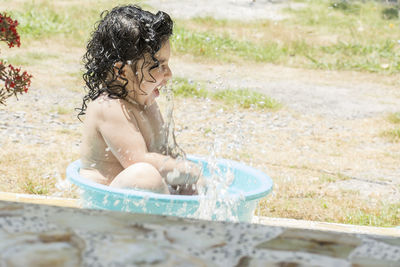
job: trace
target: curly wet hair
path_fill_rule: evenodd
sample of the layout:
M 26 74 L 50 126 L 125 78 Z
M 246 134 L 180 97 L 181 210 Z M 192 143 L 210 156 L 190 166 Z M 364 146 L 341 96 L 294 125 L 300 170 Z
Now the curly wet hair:
M 101 19 L 96 23 L 95 30 L 92 34 L 87 46 L 87 50 L 83 57 L 83 61 L 86 72 L 82 75 L 86 85 L 87 93 L 84 97 L 78 118 L 85 113 L 88 101 L 95 100 L 100 94 L 105 93 L 111 98 L 118 98 L 122 99 L 126 97 L 128 93 L 126 89 L 127 79 L 121 77 L 122 70 L 126 64 L 136 63 L 139 59 L 143 59 L 143 64 L 139 67 L 142 73 L 140 84 L 143 79 L 143 68 L 149 64 L 153 64 L 148 71 L 159 66 L 159 62 L 154 56 L 160 49 L 163 43 L 169 39 L 173 32 L 173 22 L 167 13 L 160 11 L 155 14 L 141 9 L 138 5 L 127 5 L 125 6 L 118 6 L 109 11 L 104 11 L 101 15 Z M 114 66 L 117 62 L 122 62 L 120 69 Z M 119 78 L 125 82 L 121 83 L 115 82 Z M 150 55 L 151 60 L 146 60 L 147 55 Z M 118 71 L 114 71 L 115 67 Z

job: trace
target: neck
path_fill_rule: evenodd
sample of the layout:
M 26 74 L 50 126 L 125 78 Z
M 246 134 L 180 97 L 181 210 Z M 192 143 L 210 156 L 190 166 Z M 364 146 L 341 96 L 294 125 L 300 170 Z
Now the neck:
M 133 105 L 141 110 L 145 110 L 144 111 L 149 107 L 148 105 L 144 105 L 140 104 L 134 99 L 130 96 L 128 94 L 125 98 L 126 101 Z

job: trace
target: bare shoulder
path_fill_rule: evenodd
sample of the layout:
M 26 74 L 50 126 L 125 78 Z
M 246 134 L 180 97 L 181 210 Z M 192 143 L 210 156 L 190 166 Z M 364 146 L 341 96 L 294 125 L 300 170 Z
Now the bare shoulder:
M 120 99 L 116 99 L 110 98 L 106 96 L 100 96 L 89 104 L 87 110 L 87 116 L 100 121 L 113 121 L 118 120 L 118 118 L 124 117 L 124 111 L 127 101 Z
M 102 134 L 105 130 L 108 131 L 114 131 L 119 128 L 120 130 L 133 127 L 136 131 L 139 129 L 137 120 L 135 118 L 139 116 L 140 112 L 136 107 L 127 101 L 123 99 L 116 99 L 110 98 L 106 96 L 102 96 L 90 103 L 90 107 L 87 109 L 93 114 L 88 114 L 87 118 L 93 122 L 93 126 L 99 130 Z

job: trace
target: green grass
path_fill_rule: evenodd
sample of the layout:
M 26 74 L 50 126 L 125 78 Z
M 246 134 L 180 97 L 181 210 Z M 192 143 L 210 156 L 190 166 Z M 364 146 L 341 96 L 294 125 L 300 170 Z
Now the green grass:
M 322 51 L 330 54 L 334 54 L 336 59 L 338 59 L 338 63 L 332 65 L 331 61 L 322 52 L 323 57 L 319 60 L 317 66 L 323 68 L 327 65 L 327 68 L 362 70 L 374 72 L 400 72 L 400 67 L 399 63 L 400 55 L 400 51 L 397 42 L 397 37 L 400 33 L 399 26 L 399 21 L 395 21 L 389 22 L 382 18 L 381 14 L 385 6 L 375 1 L 334 1 L 338 4 L 335 8 L 333 3 L 321 0 L 314 0 L 309 2 L 308 8 L 298 10 L 290 9 L 286 11 L 293 15 L 287 24 L 300 25 L 312 31 L 316 35 L 335 34 L 341 37 L 336 44 L 329 47 L 321 47 Z
M 348 180 L 351 178 L 341 173 L 337 173 L 335 174 L 323 174 L 323 175 L 319 177 L 319 182 L 324 183 L 333 183 L 339 181 L 343 181 Z
M 57 106 L 56 112 L 60 115 L 65 115 L 67 114 L 72 113 L 73 109 L 68 108 L 61 106 Z
M 17 29 L 21 37 L 21 42 L 27 41 L 43 39 L 56 36 L 65 38 L 77 46 L 84 46 L 94 28 L 95 23 L 100 19 L 100 14 L 105 10 L 111 10 L 114 6 L 128 4 L 139 4 L 143 7 L 149 7 L 139 3 L 142 1 L 137 1 L 119 0 L 111 2 L 103 0 L 90 3 L 90 1 L 85 1 L 80 5 L 66 2 L 45 0 L 39 1 L 25 2 L 23 9 L 13 10 L 6 10 L 13 18 L 18 20 L 19 24 Z
M 399 127 L 391 129 L 387 130 L 386 130 L 381 133 L 381 136 L 392 142 L 400 142 L 400 129 Z M 387 120 L 392 123 L 395 124 L 400 124 L 400 112 L 396 112 L 388 115 Z
M 184 27 L 177 25 L 175 29 L 175 33 L 172 39 L 174 51 L 185 54 L 190 54 L 201 57 L 216 59 L 222 62 L 231 62 L 238 58 L 248 60 L 259 62 L 268 62 L 277 63 L 280 57 L 282 48 L 275 42 L 271 42 L 262 44 L 256 44 L 251 42 L 236 40 L 225 34 L 223 35 L 219 35 L 214 33 L 202 32 L 198 32 L 189 30 Z
M 330 1 L 332 2 L 328 6 L 334 9 L 339 10 L 345 13 L 350 14 L 359 14 L 361 8 L 360 3 L 354 1 L 352 2 L 347 1 L 343 0 L 338 0 L 334 1 Z
M 286 12 L 292 17 L 278 23 L 266 20 L 247 22 L 223 19 L 216 19 L 208 17 L 185 20 L 176 20 L 173 38 L 173 48 L 175 53 L 182 54 L 190 54 L 196 57 L 219 62 L 265 62 L 296 67 L 332 70 L 352 70 L 385 73 L 400 73 L 400 46 L 396 43 L 400 34 L 400 23 L 398 18 L 387 20 L 382 15 L 388 8 L 380 3 L 373 1 L 335 1 L 313 0 L 305 2 L 308 7 L 300 9 L 287 9 Z M 101 12 L 116 5 L 130 3 L 126 0 L 114 2 L 101 1 L 94 3 L 84 3 L 80 5 L 45 0 L 28 2 L 22 9 L 8 11 L 19 23 L 18 29 L 23 42 L 57 36 L 62 37 L 77 46 L 82 47 L 88 39 Z M 323 41 L 326 36 L 338 36 L 329 41 Z M 260 34 L 261 38 L 253 37 Z
M 17 54 L 13 56 L 9 56 L 7 59 L 9 62 L 15 65 L 20 65 L 31 66 L 36 64 L 45 62 L 46 60 L 51 59 L 57 58 L 60 56 L 53 54 L 38 52 L 26 52 L 28 53 L 21 54 Z
M 245 88 L 246 89 L 228 90 L 223 90 L 213 93 L 213 99 L 219 100 L 230 106 L 239 106 L 246 109 L 250 108 L 261 109 L 270 109 L 274 110 L 280 108 L 281 104 L 277 101 L 262 94 Z
M 385 73 L 391 74 L 400 72 L 400 48 L 397 42 L 400 31 L 400 24 L 398 20 L 388 21 L 382 18 L 381 13 L 384 8 L 382 4 L 368 1 L 364 2 L 353 1 L 349 2 L 342 1 L 332 2 L 317 0 L 307 1 L 307 7 L 302 9 L 289 9 L 285 11 L 291 15 L 290 19 L 277 23 L 269 21 L 242 22 L 209 18 L 196 18 L 189 20 L 177 20 L 175 34 L 173 38 L 175 53 L 190 54 L 200 58 L 211 59 L 218 62 L 246 61 L 265 62 L 300 67 L 334 70 L 352 70 Z M 256 38 L 257 33 L 263 37 Z
M 204 87 L 203 85 L 197 82 L 196 83 L 180 77 L 174 77 L 173 80 L 173 91 L 175 96 L 188 97 L 195 97 L 204 98 L 208 97 L 209 93 Z
M 337 43 L 329 45 L 320 45 L 312 44 L 300 39 L 283 42 L 277 41 L 270 41 L 262 43 L 256 43 L 248 41 L 235 40 L 226 34 L 221 35 L 211 32 L 199 32 L 186 29 L 183 27 L 177 27 L 173 39 L 173 48 L 175 52 L 183 54 L 191 54 L 198 57 L 211 59 L 221 62 L 236 62 L 240 60 L 271 63 L 329 70 L 357 70 L 361 71 L 394 73 L 400 71 L 400 52 L 396 41 L 391 39 L 379 40 L 375 42 L 368 43 L 339 41 Z
M 398 226 L 400 221 L 400 203 L 396 203 L 392 204 L 382 204 L 381 210 L 374 212 L 367 208 L 360 208 L 358 211 L 346 214 L 343 223 L 349 224 L 370 226 L 383 227 L 389 227 Z
M 12 17 L 18 20 L 19 23 L 18 30 L 21 36 L 30 36 L 38 38 L 52 34 L 66 33 L 70 33 L 74 30 L 72 18 L 69 14 L 64 12 L 60 13 L 56 11 L 54 7 L 48 2 L 44 2 L 36 5 L 34 3 L 27 5 L 25 10 L 21 12 L 22 11 L 11 12 Z
M 49 193 L 49 189 L 47 183 L 43 181 L 35 181 L 29 178 L 28 177 L 22 186 L 22 187 L 25 192 L 29 194 L 43 195 L 47 195 Z
M 251 108 L 260 110 L 267 109 L 271 110 L 275 110 L 279 109 L 282 105 L 277 101 L 263 94 L 250 90 L 246 88 L 242 89 L 227 89 L 215 91 L 210 91 L 205 88 L 204 84 L 197 82 L 190 81 L 184 78 L 178 77 L 174 77 L 173 82 L 173 87 L 174 95 L 178 97 L 189 97 L 208 98 L 219 101 L 230 107 L 238 106 L 242 108 L 247 109 Z
M 388 116 L 388 119 L 391 123 L 398 124 L 400 123 L 400 112 L 396 112 L 391 114 Z
M 382 13 L 382 18 L 388 20 L 395 20 L 399 18 L 399 9 L 395 7 L 386 7 L 388 8 L 384 8 L 381 13 Z
M 392 142 L 400 142 L 400 128 L 394 128 L 396 129 L 387 130 L 382 133 L 382 136 L 386 138 Z

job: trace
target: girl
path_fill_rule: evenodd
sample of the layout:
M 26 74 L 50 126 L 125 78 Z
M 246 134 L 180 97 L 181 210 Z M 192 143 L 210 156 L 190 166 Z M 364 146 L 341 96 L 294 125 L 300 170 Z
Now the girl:
M 99 183 L 120 188 L 136 188 L 169 194 L 171 188 L 182 186 L 190 190 L 196 183 L 201 174 L 201 169 L 195 164 L 185 160 L 179 160 L 168 154 L 167 143 L 163 120 L 156 99 L 159 95 L 161 89 L 172 76 L 168 63 L 170 55 L 170 43 L 169 39 L 172 34 L 173 23 L 168 14 L 159 11 L 156 15 L 133 5 L 114 7 L 110 12 L 102 13 L 102 18 L 91 36 L 84 59 L 86 71 L 83 76 L 89 93 L 84 97 L 80 115 L 86 114 L 81 152 L 82 166 L 80 172 L 81 176 Z

